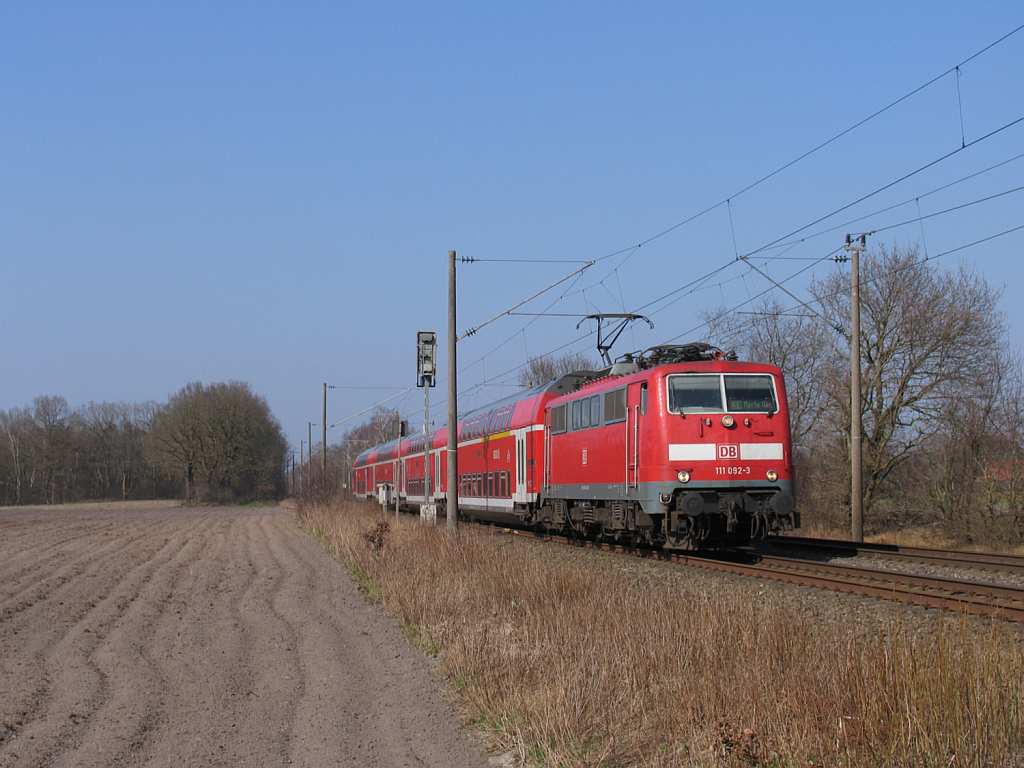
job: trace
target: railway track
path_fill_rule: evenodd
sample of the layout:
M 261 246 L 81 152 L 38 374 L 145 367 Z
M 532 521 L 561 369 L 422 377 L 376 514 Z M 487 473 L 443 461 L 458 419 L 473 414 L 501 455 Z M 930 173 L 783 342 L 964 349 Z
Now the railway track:
M 860 556 L 920 563 L 1024 574 L 1024 556 L 911 547 L 887 544 L 858 543 L 844 540 L 820 539 L 802 537 L 772 536 L 763 542 L 771 549 L 808 550 L 828 556 Z
M 873 569 L 758 553 L 746 553 L 753 561 L 749 562 L 699 555 L 684 554 L 540 534 L 516 529 L 502 528 L 508 534 L 573 546 L 677 563 L 706 570 L 819 588 L 839 592 L 1020 623 L 1024 623 L 1024 589 L 972 581 L 934 577 Z

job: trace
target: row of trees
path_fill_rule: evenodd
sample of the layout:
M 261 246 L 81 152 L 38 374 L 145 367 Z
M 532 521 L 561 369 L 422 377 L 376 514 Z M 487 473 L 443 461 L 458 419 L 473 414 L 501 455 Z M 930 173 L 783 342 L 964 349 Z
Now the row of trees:
M 275 496 L 285 492 L 283 467 L 286 451 L 285 439 L 266 402 L 243 383 L 233 382 L 209 385 L 189 384 L 164 404 L 92 403 L 73 410 L 62 396 L 37 396 L 31 406 L 0 411 L 0 504 L 50 504 L 93 499 L 184 498 L 191 500 L 223 500 Z
M 1000 294 L 971 270 L 944 271 L 914 249 L 882 248 L 866 256 L 861 262 L 862 452 L 866 524 L 875 530 L 925 525 L 965 540 L 1024 540 L 1024 489 L 1019 476 L 1024 466 L 1024 379 L 1018 355 L 1011 353 L 1005 321 L 998 309 Z M 850 462 L 849 329 L 850 303 L 848 276 L 838 272 L 811 285 L 812 301 L 797 307 L 767 301 L 755 315 L 712 319 L 712 337 L 744 358 L 775 363 L 785 372 L 795 447 L 800 502 L 806 523 L 845 527 L 849 516 Z

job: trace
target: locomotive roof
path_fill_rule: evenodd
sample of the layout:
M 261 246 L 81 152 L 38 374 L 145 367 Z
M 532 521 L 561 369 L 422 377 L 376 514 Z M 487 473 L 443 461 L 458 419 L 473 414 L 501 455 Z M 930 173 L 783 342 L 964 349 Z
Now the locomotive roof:
M 747 373 L 768 371 L 776 372 L 780 369 L 773 364 L 756 362 L 721 359 L 666 363 L 648 368 L 643 368 L 635 372 L 619 375 L 610 375 L 607 369 L 593 374 L 591 378 L 584 381 L 575 389 L 560 393 L 559 398 L 579 392 L 597 392 L 616 388 L 634 381 L 643 380 L 650 377 L 674 373 L 699 372 L 708 373 L 723 372 Z

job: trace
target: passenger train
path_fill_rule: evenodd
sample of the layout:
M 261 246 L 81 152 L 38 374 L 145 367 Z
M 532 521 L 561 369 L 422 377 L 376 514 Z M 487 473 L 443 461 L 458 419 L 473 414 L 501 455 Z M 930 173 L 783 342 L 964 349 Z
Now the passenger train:
M 706 343 L 654 347 L 636 359 L 626 358 L 603 370 L 574 372 L 464 414 L 458 422 L 458 515 L 463 518 L 618 542 L 685 550 L 737 545 L 800 525 L 794 499 L 790 433 L 785 387 L 779 367 L 739 360 Z M 401 438 L 364 450 L 353 464 L 352 488 L 359 497 L 375 498 L 382 486 L 397 492 L 399 504 L 410 509 L 433 502 L 441 515 L 447 496 L 446 426 L 428 434 Z M 424 496 L 424 440 L 429 441 L 430 498 Z

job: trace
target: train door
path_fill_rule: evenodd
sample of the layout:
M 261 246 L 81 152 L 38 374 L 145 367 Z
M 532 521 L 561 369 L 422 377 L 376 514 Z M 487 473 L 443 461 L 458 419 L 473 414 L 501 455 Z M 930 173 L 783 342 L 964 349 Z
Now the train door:
M 516 459 L 515 470 L 515 488 L 512 500 L 517 503 L 525 503 L 529 501 L 527 479 L 528 457 L 528 433 L 526 428 L 514 430 Z
M 647 406 L 647 382 L 636 382 L 629 385 L 627 393 L 626 422 L 625 421 L 626 434 L 624 463 L 625 469 L 625 484 L 627 495 L 633 494 L 639 486 L 640 465 L 641 453 L 640 449 L 641 439 L 641 427 Z
M 441 491 L 441 483 L 442 473 L 441 460 L 442 450 L 435 450 L 433 454 L 434 466 L 434 480 L 431 484 L 431 492 L 434 498 L 440 497 Z

